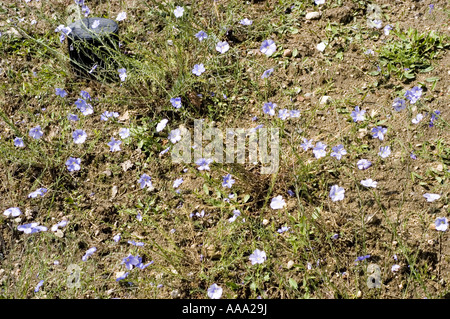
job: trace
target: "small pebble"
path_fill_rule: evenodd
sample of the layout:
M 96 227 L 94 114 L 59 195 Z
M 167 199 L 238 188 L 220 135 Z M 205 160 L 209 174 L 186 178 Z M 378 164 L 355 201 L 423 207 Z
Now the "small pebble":
M 312 20 L 319 19 L 321 15 L 319 12 L 310 12 L 306 14 L 305 19 L 308 20 Z
M 329 96 L 323 96 L 320 100 L 320 104 L 323 105 L 329 104 L 331 101 L 331 97 Z
M 285 51 L 284 49 L 283 56 L 284 57 L 291 57 L 292 55 L 292 50 L 288 49 L 286 49 Z

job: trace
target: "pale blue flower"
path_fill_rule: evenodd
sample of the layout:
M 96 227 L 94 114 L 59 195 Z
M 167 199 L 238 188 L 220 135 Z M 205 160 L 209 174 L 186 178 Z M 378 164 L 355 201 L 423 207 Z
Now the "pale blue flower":
M 386 35 L 386 36 L 390 34 L 390 31 L 394 28 L 390 25 L 386 25 L 383 30 L 385 35 Z
M 163 155 L 164 154 L 170 150 L 170 147 L 167 147 L 167 148 L 159 153 L 161 155 Z
M 223 42 L 218 42 L 216 46 L 216 50 L 221 53 L 223 53 L 227 52 L 230 48 L 229 44 L 225 41 L 221 41 Z
M 287 109 L 280 109 L 279 112 L 279 116 L 278 116 L 281 120 L 285 120 L 289 117 L 290 113 Z
M 405 97 L 409 100 L 411 104 L 415 104 L 422 94 L 423 89 L 417 86 L 414 86 L 411 90 L 407 90 L 405 94 Z
M 85 261 L 97 251 L 97 248 L 95 247 L 91 247 L 93 248 L 88 249 L 83 257 L 82 256 L 82 261 Z
M 391 269 L 392 272 L 396 272 L 401 268 L 400 265 L 396 264 L 392 266 Z
M 125 264 L 125 266 L 128 270 L 132 270 L 133 266 L 135 266 L 140 263 L 138 256 L 134 256 L 130 254 L 122 260 L 121 264 Z
M 125 81 L 126 77 L 127 77 L 126 70 L 125 68 L 119 68 L 118 71 L 120 79 L 122 82 Z
M 36 293 L 40 290 L 41 285 L 42 286 L 44 282 L 44 280 L 41 280 L 36 286 L 34 290 L 35 294 Z
M 448 229 L 448 221 L 446 217 L 438 217 L 435 221 L 436 230 L 444 232 L 445 231 Z
M 184 181 L 183 178 L 179 178 L 175 180 L 173 184 L 173 188 L 178 188 L 183 182 Z
M 384 140 L 384 134 L 388 133 L 387 132 L 387 128 L 381 127 L 382 126 L 379 126 L 372 128 L 371 132 L 373 133 L 373 138 L 378 138 L 380 140 Z
M 228 175 L 223 176 L 223 180 L 222 187 L 226 187 L 231 188 L 232 186 L 235 182 L 235 180 L 233 179 L 231 174 L 226 174 Z
M 321 142 L 317 142 L 315 147 L 313 148 L 313 152 L 317 160 L 318 159 L 322 157 L 326 156 L 326 150 L 327 145 Z
M 181 108 L 182 106 L 181 102 L 181 98 L 179 97 L 175 97 L 177 98 L 171 98 L 170 101 L 173 107 L 177 109 Z
M 65 39 L 67 35 L 71 33 L 71 31 L 72 31 L 70 27 L 67 27 L 61 24 L 55 30 L 55 32 L 60 32 L 60 42 L 62 43 Z
M 120 145 L 123 142 L 120 140 L 115 140 L 115 138 L 113 137 L 111 137 L 111 141 L 108 143 L 106 144 L 110 147 L 110 151 L 112 152 L 116 151 L 120 151 L 121 150 Z
M 248 26 L 252 24 L 253 22 L 254 21 L 247 19 L 249 18 L 246 18 L 242 19 L 239 23 L 242 25 Z
M 315 4 L 318 5 L 326 3 L 325 2 L 325 0 L 315 0 Z
M 13 207 L 6 209 L 3 214 L 7 217 L 16 217 L 22 214 L 21 210 L 17 207 Z
M 210 170 L 209 165 L 209 164 L 213 162 L 213 160 L 211 159 L 201 158 L 195 162 L 198 166 L 199 164 L 198 170 Z
M 194 66 L 194 67 L 192 71 L 192 73 L 198 76 L 199 76 L 206 70 L 203 64 L 197 64 L 195 65 Z
M 359 106 L 355 106 L 355 110 L 353 112 L 352 110 L 351 116 L 354 122 L 363 121 L 365 120 L 365 116 L 363 115 L 367 112 L 364 110 L 360 110 L 360 108 Z
M 184 12 L 184 8 L 179 6 L 178 5 L 174 11 L 173 11 L 176 18 L 180 18 L 183 14 Z
M 151 177 L 148 175 L 144 173 L 143 173 L 138 181 L 140 184 L 141 189 L 146 188 L 144 187 L 152 188 L 153 186 L 152 187 Z
M 250 262 L 251 260 L 252 265 L 257 264 L 262 264 L 267 258 L 266 254 L 265 252 L 258 249 L 257 249 L 253 251 L 253 252 L 249 257 Z
M 65 166 L 66 164 L 68 170 L 71 172 L 80 170 L 81 168 L 80 164 L 81 160 L 82 159 L 78 158 L 69 157 L 69 159 L 65 162 Z
M 344 198 L 345 191 L 343 187 L 339 187 L 338 185 L 333 185 L 330 190 L 330 198 L 331 198 L 333 202 L 343 200 Z
M 87 103 L 84 99 L 78 98 L 76 102 L 74 103 L 77 107 L 82 113 L 84 116 L 89 115 L 93 113 L 93 110 L 92 105 Z
M 121 138 L 124 139 L 128 138 L 130 135 L 130 129 L 126 128 L 121 128 L 118 133 Z
M 161 131 L 165 128 L 167 123 L 168 123 L 168 119 L 164 119 L 162 120 L 157 124 L 156 128 L 156 132 L 160 132 Z
M 115 118 L 119 117 L 119 113 L 117 112 L 106 111 L 102 113 L 100 118 L 102 121 L 106 121 L 110 118 Z
M 203 31 L 199 31 L 196 35 L 195 33 L 195 38 L 196 36 L 198 40 L 201 41 L 202 41 L 208 37 L 208 35 Z
M 263 41 L 261 47 L 260 46 L 260 51 L 267 56 L 271 56 L 276 50 L 277 49 L 274 41 L 270 39 Z
M 300 116 L 300 110 L 290 110 L 289 116 L 292 118 L 299 118 Z
M 433 127 L 434 126 L 434 122 L 438 117 L 441 113 L 439 110 L 435 110 L 431 115 L 430 124 L 429 122 L 429 127 Z
M 174 144 L 181 140 L 181 130 L 179 129 L 175 129 L 171 131 L 168 136 L 168 139 Z
M 356 261 L 355 259 L 355 264 L 356 264 L 360 261 L 362 261 L 366 259 L 370 258 L 370 255 L 366 255 L 362 256 L 357 257 Z
M 233 216 L 227 220 L 231 223 L 234 222 L 237 218 L 237 217 L 241 215 L 241 212 L 238 210 L 233 210 Z
M 128 241 L 129 244 L 139 247 L 141 247 L 145 245 L 143 242 L 136 242 L 133 240 Z
M 56 232 L 60 227 L 64 227 L 68 224 L 68 220 L 62 220 L 62 221 L 56 224 L 51 227 L 51 231 L 52 231 Z
M 43 197 L 47 191 L 47 189 L 45 188 L 41 188 L 37 189 L 37 190 L 33 192 L 28 195 L 28 198 L 36 198 L 38 196 Z
M 364 170 L 370 167 L 373 164 L 368 160 L 366 159 L 362 159 L 357 162 L 357 165 L 360 170 Z
M 277 104 L 270 102 L 266 102 L 268 103 L 264 103 L 263 107 L 263 111 L 264 113 L 272 116 L 275 115 L 275 109 L 277 106 Z
M 398 112 L 406 108 L 406 103 L 404 99 L 396 98 L 395 98 L 392 105 L 395 110 L 396 111 Z
M 117 15 L 116 20 L 119 21 L 124 21 L 122 20 L 126 19 L 127 15 L 126 12 L 121 12 Z
M 114 236 L 113 239 L 115 242 L 119 242 L 121 238 L 122 237 L 118 234 Z
M 380 29 L 382 26 L 382 21 L 380 20 L 376 19 L 371 21 L 371 25 L 375 28 Z
M 342 144 L 340 144 L 332 148 L 332 151 L 331 156 L 337 158 L 335 159 L 339 160 L 343 157 L 342 156 L 347 154 L 347 152 Z
M 79 119 L 77 115 L 69 113 L 68 115 L 68 119 L 71 121 L 79 121 Z
M 283 233 L 289 230 L 291 227 L 283 226 L 276 231 L 281 234 L 282 233 Z
M 90 95 L 87 91 L 83 90 L 82 91 L 81 89 L 80 94 L 82 98 L 82 99 L 87 100 L 91 100 L 91 96 Z
M 273 73 L 274 69 L 272 68 L 265 70 L 262 75 L 261 78 L 262 79 L 267 78 Z
M 418 124 L 423 118 L 424 116 L 423 115 L 419 113 L 413 120 L 412 118 L 412 123 L 414 124 Z
M 91 26 L 94 30 L 95 29 L 100 25 L 100 20 L 94 20 Z
M 306 151 L 310 148 L 313 148 L 313 143 L 312 145 L 313 140 L 311 139 L 309 140 L 305 138 L 301 138 L 303 139 L 303 143 L 299 145 Z
M 81 9 L 81 11 L 84 15 L 86 17 L 89 15 L 90 11 L 90 10 L 87 5 L 83 5 Z
M 220 299 L 222 295 L 223 289 L 215 283 L 208 288 L 207 293 L 208 297 L 212 299 Z
M 384 147 L 380 147 L 380 151 L 379 151 L 378 155 L 383 158 L 387 158 L 391 153 L 390 146 L 386 146 Z
M 428 202 L 434 202 L 434 201 L 439 199 L 441 196 L 438 194 L 426 193 L 422 196 L 426 198 Z
M 32 223 L 20 225 L 16 228 L 20 231 L 22 231 L 27 234 L 30 234 L 43 231 L 47 231 L 47 227 L 41 226 L 37 222 L 33 222 L 35 223 Z
M 84 143 L 87 137 L 87 135 L 85 131 L 81 129 L 77 129 L 72 133 L 73 141 L 76 144 L 80 144 Z
M 361 185 L 366 186 L 364 187 L 369 187 L 376 188 L 377 184 L 377 182 L 372 180 L 373 179 L 367 179 L 365 180 L 361 180 Z
M 22 148 L 23 147 L 25 147 L 25 145 L 22 138 L 16 137 L 14 140 L 14 146 Z
M 64 89 L 60 88 L 55 88 L 55 94 L 63 98 L 66 96 L 67 96 L 67 92 Z
M 119 281 L 125 279 L 129 274 L 129 272 L 125 272 L 123 273 L 118 273 L 119 276 L 116 277 L 116 281 Z
M 40 125 L 37 126 L 29 130 L 29 136 L 33 138 L 34 139 L 40 139 L 42 137 L 43 133 L 41 129 Z

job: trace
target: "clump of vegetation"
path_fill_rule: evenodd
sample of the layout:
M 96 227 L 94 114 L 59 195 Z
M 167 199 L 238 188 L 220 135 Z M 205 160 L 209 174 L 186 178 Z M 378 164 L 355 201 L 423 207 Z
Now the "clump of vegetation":
M 433 67 L 432 63 L 434 59 L 438 58 L 450 45 L 448 36 L 438 34 L 436 31 L 432 31 L 421 33 L 416 29 L 410 27 L 407 33 L 398 29 L 392 34 L 397 37 L 391 39 L 381 48 L 379 56 L 381 66 L 386 68 L 390 74 L 394 74 L 402 80 L 410 80 L 415 78 L 417 73 L 426 73 L 432 71 Z

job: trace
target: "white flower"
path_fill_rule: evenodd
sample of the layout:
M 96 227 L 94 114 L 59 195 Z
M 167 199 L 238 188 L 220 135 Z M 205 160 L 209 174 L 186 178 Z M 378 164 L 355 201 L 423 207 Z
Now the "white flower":
M 273 198 L 272 199 L 270 206 L 273 209 L 281 209 L 286 206 L 286 204 L 284 200 L 281 195 L 279 195 Z
M 184 12 L 184 8 L 179 6 L 178 5 L 174 11 L 173 11 L 176 18 L 178 18 L 182 16 Z
M 167 122 L 168 124 L 168 119 L 164 119 L 162 120 L 157 124 L 156 131 L 159 132 L 163 130 L 166 126 Z
M 361 185 L 366 186 L 364 187 L 369 187 L 376 188 L 377 184 L 377 182 L 372 180 L 372 179 L 361 180 Z
M 422 196 L 426 198 L 428 202 L 432 202 L 439 199 L 441 196 L 438 194 L 436 194 L 426 193 Z
M 127 15 L 126 12 L 122 12 L 118 14 L 116 19 L 117 21 L 121 21 L 125 19 L 126 19 Z
M 216 46 L 216 50 L 221 53 L 224 53 L 228 51 L 230 47 L 228 43 L 225 41 L 221 42 L 218 42 Z
M 327 43 L 325 42 L 321 42 L 316 46 L 317 50 L 320 50 L 318 51 L 323 52 L 325 49 L 327 45 Z

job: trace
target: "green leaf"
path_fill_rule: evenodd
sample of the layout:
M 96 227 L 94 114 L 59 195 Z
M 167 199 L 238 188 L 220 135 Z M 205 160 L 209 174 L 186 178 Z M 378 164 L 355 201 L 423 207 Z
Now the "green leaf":
M 239 289 L 239 287 L 236 283 L 232 282 L 227 282 L 226 284 L 230 289 L 235 290 Z
M 206 183 L 204 184 L 203 185 L 203 189 L 206 195 L 209 195 L 209 189 Z
M 414 79 L 415 77 L 415 75 L 411 73 L 407 72 L 406 71 L 403 75 L 405 78 L 410 79 Z
M 290 287 L 296 290 L 298 288 L 298 284 L 297 283 L 294 279 L 290 278 L 289 279 L 289 283 Z
M 252 290 L 256 290 L 257 288 L 257 284 L 254 282 L 253 281 L 250 285 L 250 289 Z
M 250 199 L 250 195 L 249 194 L 246 194 L 245 196 L 244 194 L 243 203 L 245 203 Z
M 429 77 L 431 78 L 427 78 L 426 81 L 431 83 L 432 82 L 436 82 L 441 78 L 437 77 Z
M 431 71 L 435 68 L 432 66 L 431 66 L 427 67 L 427 68 L 420 71 L 422 73 L 432 72 Z

